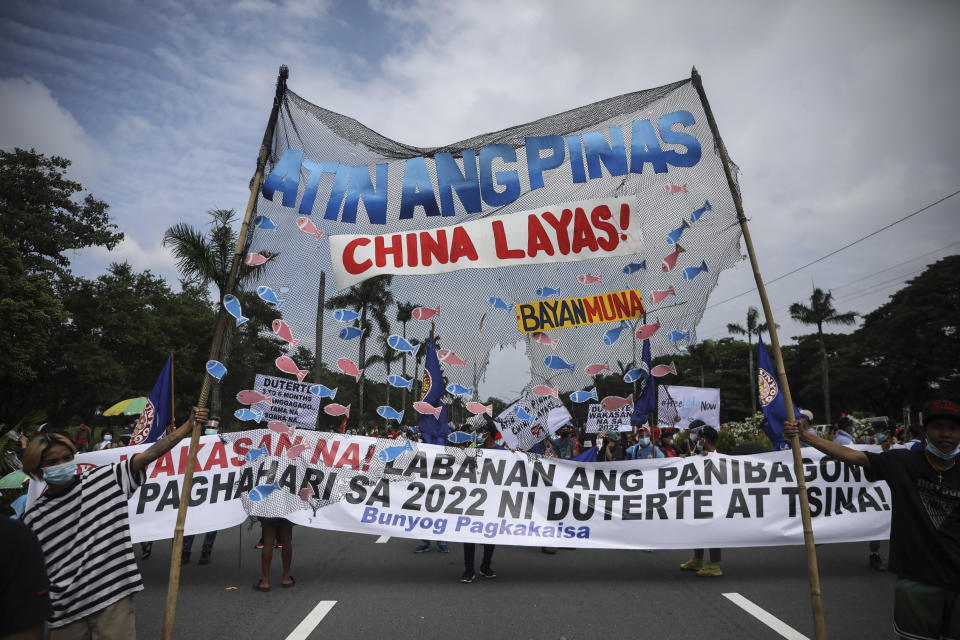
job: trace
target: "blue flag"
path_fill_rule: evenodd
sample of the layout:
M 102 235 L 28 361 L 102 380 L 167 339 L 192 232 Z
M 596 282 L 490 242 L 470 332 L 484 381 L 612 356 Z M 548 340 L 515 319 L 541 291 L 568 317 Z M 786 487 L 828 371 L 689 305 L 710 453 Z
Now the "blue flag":
M 597 448 L 594 446 L 592 446 L 587 449 L 576 456 L 574 456 L 570 459 L 572 460 L 584 462 L 595 462 L 597 459 Z
M 765 419 L 761 426 L 773 444 L 773 450 L 780 450 L 789 448 L 783 437 L 783 423 L 786 418 L 784 401 L 774 369 L 762 339 L 758 335 L 758 379 L 759 399 Z M 795 417 L 799 418 L 800 414 L 794 405 Z
M 637 396 L 631 420 L 631 424 L 635 426 L 639 426 L 647 422 L 656 408 L 656 386 L 654 378 L 650 375 L 651 363 L 651 358 L 650 341 L 648 339 L 643 341 L 641 360 L 641 368 L 645 373 L 641 378 L 642 389 Z
M 130 445 L 154 442 L 162 437 L 168 425 L 172 423 L 174 418 L 172 414 L 172 384 L 173 354 L 171 353 L 155 384 L 147 403 L 137 422 L 130 441 Z
M 439 418 L 426 414 L 418 414 L 418 426 L 425 442 L 431 444 L 445 445 L 447 436 L 450 432 L 446 407 L 442 402 L 446 385 L 441 369 L 434 342 L 433 331 L 431 330 L 429 341 L 425 355 L 423 386 L 421 400 L 435 407 L 442 407 Z

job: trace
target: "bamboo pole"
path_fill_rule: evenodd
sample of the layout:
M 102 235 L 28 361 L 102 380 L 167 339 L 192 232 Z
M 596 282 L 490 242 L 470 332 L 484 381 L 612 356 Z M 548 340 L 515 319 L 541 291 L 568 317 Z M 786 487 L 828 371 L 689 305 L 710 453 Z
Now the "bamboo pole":
M 182 552 L 183 533 L 202 426 L 195 423 L 192 430 L 187 463 L 179 504 L 177 520 L 174 534 L 165 611 L 162 630 L 162 639 L 167 640 L 171 638 L 179 587 Z M 241 258 L 246 242 L 247 233 L 262 181 L 264 168 L 272 146 L 273 134 L 286 88 L 288 69 L 285 65 L 280 67 L 273 106 L 263 138 L 245 214 L 232 261 L 231 270 L 223 294 L 232 293 L 236 283 Z M 215 332 L 211 347 L 209 360 L 216 360 L 221 352 L 227 317 L 221 298 Z M 204 378 L 197 406 L 203 409 L 207 404 L 213 379 L 208 372 Z
M 325 306 L 325 272 L 321 271 L 320 275 L 315 330 L 315 357 L 314 380 L 320 383 L 322 380 L 322 351 L 323 329 L 323 310 Z M 315 429 L 319 431 L 321 422 L 321 413 L 318 407 L 315 423 Z
M 776 325 L 766 292 L 744 213 L 741 198 L 733 177 L 728 156 L 703 88 L 701 77 L 694 67 L 691 73 L 691 80 L 699 95 L 722 162 L 730 191 L 734 202 L 769 331 L 777 377 L 783 394 L 784 403 L 789 419 L 794 418 L 790 413 L 794 406 L 783 362 Z M 818 566 L 800 448 L 799 438 L 795 436 L 790 442 L 800 499 L 800 507 L 807 560 L 811 602 L 816 640 L 825 640 L 826 636 Z
M 174 369 L 173 352 L 170 352 L 170 387 L 171 409 L 171 413 L 170 424 L 175 426 L 176 423 L 175 418 L 175 404 L 174 381 Z

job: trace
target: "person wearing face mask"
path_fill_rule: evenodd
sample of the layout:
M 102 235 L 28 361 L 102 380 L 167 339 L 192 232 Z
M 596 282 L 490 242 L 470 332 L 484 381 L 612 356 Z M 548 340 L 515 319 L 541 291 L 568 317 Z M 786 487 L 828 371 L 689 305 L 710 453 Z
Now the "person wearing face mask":
M 627 448 L 625 455 L 627 460 L 658 458 L 662 458 L 666 457 L 662 450 L 651 442 L 651 431 L 646 427 L 641 427 L 638 431 L 638 439 L 636 444 Z
M 678 457 L 679 453 L 673 441 L 674 434 L 672 428 L 665 428 L 662 433 L 661 444 L 660 448 L 666 457 Z
M 699 577 L 718 577 L 723 575 L 720 565 L 722 554 L 721 548 L 709 548 L 710 562 L 704 562 L 705 550 L 701 548 L 693 550 L 693 556 L 688 560 L 680 565 L 681 570 L 688 571 L 696 571 Z M 691 432 L 691 439 L 696 435 L 695 446 L 696 455 L 708 455 L 717 451 L 716 447 L 719 437 L 718 431 L 701 420 L 693 420 L 690 427 L 696 430 Z
M 479 433 L 483 439 L 480 447 L 487 449 L 495 449 L 504 450 L 504 447 L 496 444 L 499 431 L 494 421 L 488 417 L 484 416 L 485 423 L 481 427 Z M 463 543 L 465 569 L 459 580 L 463 583 L 471 583 L 476 579 L 475 562 L 476 543 Z M 495 544 L 484 544 L 479 575 L 487 579 L 495 579 L 497 575 L 491 564 L 495 549 Z
M 217 534 L 217 530 L 205 532 L 202 545 L 200 558 L 197 564 L 204 565 L 209 564 L 213 548 Z M 183 539 L 183 545 L 181 559 L 181 564 L 187 564 L 190 562 L 192 546 L 194 541 L 195 535 L 185 535 Z M 220 434 L 220 418 L 214 415 L 205 425 L 203 435 L 208 436 L 215 436 Z
M 700 436 L 701 427 L 707 426 L 703 420 L 697 419 L 691 421 L 687 429 L 688 437 L 681 442 L 678 450 L 681 457 L 685 457 L 698 454 L 697 446 Z
M 111 430 L 107 429 L 103 431 L 102 436 L 101 435 L 102 440 L 97 446 L 97 450 L 103 450 L 111 448 L 115 446 L 113 442 L 113 435 Z
M 40 543 L 49 580 L 53 613 L 48 620 L 51 640 L 78 639 L 128 640 L 136 637 L 133 594 L 144 589 L 131 544 L 127 502 L 146 479 L 145 468 L 190 434 L 196 421 L 206 419 L 208 410 L 194 408 L 190 418 L 172 433 L 152 444 L 149 448 L 122 461 L 79 472 L 75 459 L 76 447 L 69 438 L 61 434 L 41 434 L 31 439 L 23 455 L 23 470 L 36 480 L 45 480 L 48 488 L 23 515 L 22 520 L 36 535 Z
M 960 468 L 957 463 L 960 452 L 960 407 L 952 401 L 939 400 L 928 403 L 923 410 L 923 430 L 927 443 L 923 450 L 898 449 L 880 453 L 867 452 L 836 445 L 817 436 L 812 431 L 799 429 L 796 422 L 785 422 L 784 435 L 789 439 L 795 435 L 827 455 L 847 463 L 864 467 L 869 481 L 885 480 L 892 494 L 889 569 L 897 575 L 894 606 L 894 626 L 899 638 L 960 638 L 960 489 Z

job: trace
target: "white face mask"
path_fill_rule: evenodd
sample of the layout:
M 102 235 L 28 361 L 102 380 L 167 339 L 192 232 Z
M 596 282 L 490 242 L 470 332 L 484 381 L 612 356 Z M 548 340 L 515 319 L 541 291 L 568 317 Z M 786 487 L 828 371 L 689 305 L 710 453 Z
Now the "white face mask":
M 103 440 L 107 442 L 113 441 L 112 440 L 112 435 L 108 434 L 107 434 L 103 436 Z

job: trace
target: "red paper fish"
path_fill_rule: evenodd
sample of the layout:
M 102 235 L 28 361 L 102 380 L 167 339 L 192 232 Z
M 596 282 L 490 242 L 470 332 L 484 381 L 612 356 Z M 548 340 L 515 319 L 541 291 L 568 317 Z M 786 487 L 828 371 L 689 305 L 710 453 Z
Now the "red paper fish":
M 484 405 L 478 402 L 468 402 L 466 405 L 466 409 L 475 415 L 487 414 L 488 416 L 492 416 L 492 405 Z
M 279 337 L 288 343 L 287 348 L 291 349 L 301 341 L 298 339 L 293 339 L 290 327 L 281 319 L 275 319 L 272 323 L 273 332 Z
M 688 193 L 687 184 L 680 186 L 672 184 L 665 185 L 665 190 L 669 193 L 674 194 L 681 193 Z
M 603 364 L 597 363 L 588 365 L 585 369 L 585 373 L 592 376 L 599 374 L 602 370 L 611 371 L 608 360 Z
M 676 265 L 680 253 L 687 251 L 681 246 L 677 244 L 674 251 L 663 259 L 661 267 L 663 272 L 666 273 L 672 270 Z
M 558 397 L 558 388 L 548 386 L 544 385 L 539 385 L 532 388 L 532 393 L 538 396 L 545 397 L 549 396 Z
M 428 307 L 418 307 L 413 310 L 412 313 L 413 318 L 419 321 L 425 321 L 430 319 L 439 314 L 441 308 L 439 304 L 436 310 Z
M 661 364 L 656 366 L 651 369 L 651 375 L 655 377 L 661 377 L 670 374 L 676 375 L 677 371 L 674 362 L 671 362 L 670 365 L 665 365 Z
M 296 219 L 296 224 L 303 232 L 311 234 L 318 240 L 321 238 L 324 232 L 318 229 L 309 217 L 301 216 Z
M 301 490 L 298 495 L 302 501 L 306 502 L 314 495 L 314 491 L 312 487 L 308 487 Z
M 238 393 L 236 396 L 237 401 L 245 405 L 251 405 L 260 402 L 264 402 L 268 404 L 272 404 L 272 395 L 270 394 L 265 395 L 253 390 L 245 390 Z
M 297 376 L 298 382 L 302 382 L 305 377 L 309 374 L 309 370 L 300 370 L 294 361 L 287 356 L 282 356 L 275 359 L 275 364 L 278 369 L 286 373 Z
M 551 347 L 551 349 L 555 349 L 558 343 L 558 340 L 551 338 L 543 332 L 536 332 L 531 335 L 532 339 L 541 344 L 543 344 Z
M 413 404 L 413 408 L 419 413 L 426 415 L 432 415 L 436 418 L 439 419 L 443 406 L 436 407 L 424 401 L 419 401 L 414 403 Z M 469 403 L 467 407 L 469 411 Z
M 656 322 L 649 324 L 641 325 L 635 333 L 636 339 L 643 340 L 648 339 L 658 331 L 661 325 L 658 320 Z
M 437 350 L 438 359 L 445 364 L 452 366 L 458 366 L 465 371 L 466 366 L 466 362 L 453 352 L 445 349 Z
M 651 303 L 654 304 L 661 302 L 671 295 L 677 295 L 672 284 L 667 289 L 663 290 L 651 290 L 650 295 Z
M 340 358 L 337 362 L 337 366 L 340 371 L 347 375 L 354 376 L 358 382 L 362 374 L 363 370 L 358 368 L 354 362 L 348 358 Z
M 604 282 L 602 274 L 599 276 L 594 276 L 590 274 L 582 274 L 577 277 L 577 280 L 582 284 L 586 285 L 590 285 Z
M 267 262 L 270 258 L 263 255 L 259 253 L 247 253 L 244 258 L 244 262 L 249 266 L 258 266 L 263 264 Z
M 349 418 L 350 408 L 351 405 L 344 406 L 340 404 L 336 403 L 332 403 L 327 405 L 323 407 L 324 412 L 328 415 L 334 416 L 338 416 L 342 415 Z
M 281 421 L 270 421 L 268 424 L 268 428 L 269 430 L 279 434 L 284 434 L 290 437 L 293 437 L 295 429 L 289 426 Z
M 288 459 L 293 460 L 299 457 L 302 453 L 308 449 L 308 445 L 301 443 L 293 446 L 286 450 L 285 454 Z
M 625 406 L 632 406 L 634 403 L 632 394 L 626 398 L 615 396 L 608 396 L 602 399 L 600 403 L 603 410 L 610 411 L 618 409 Z

